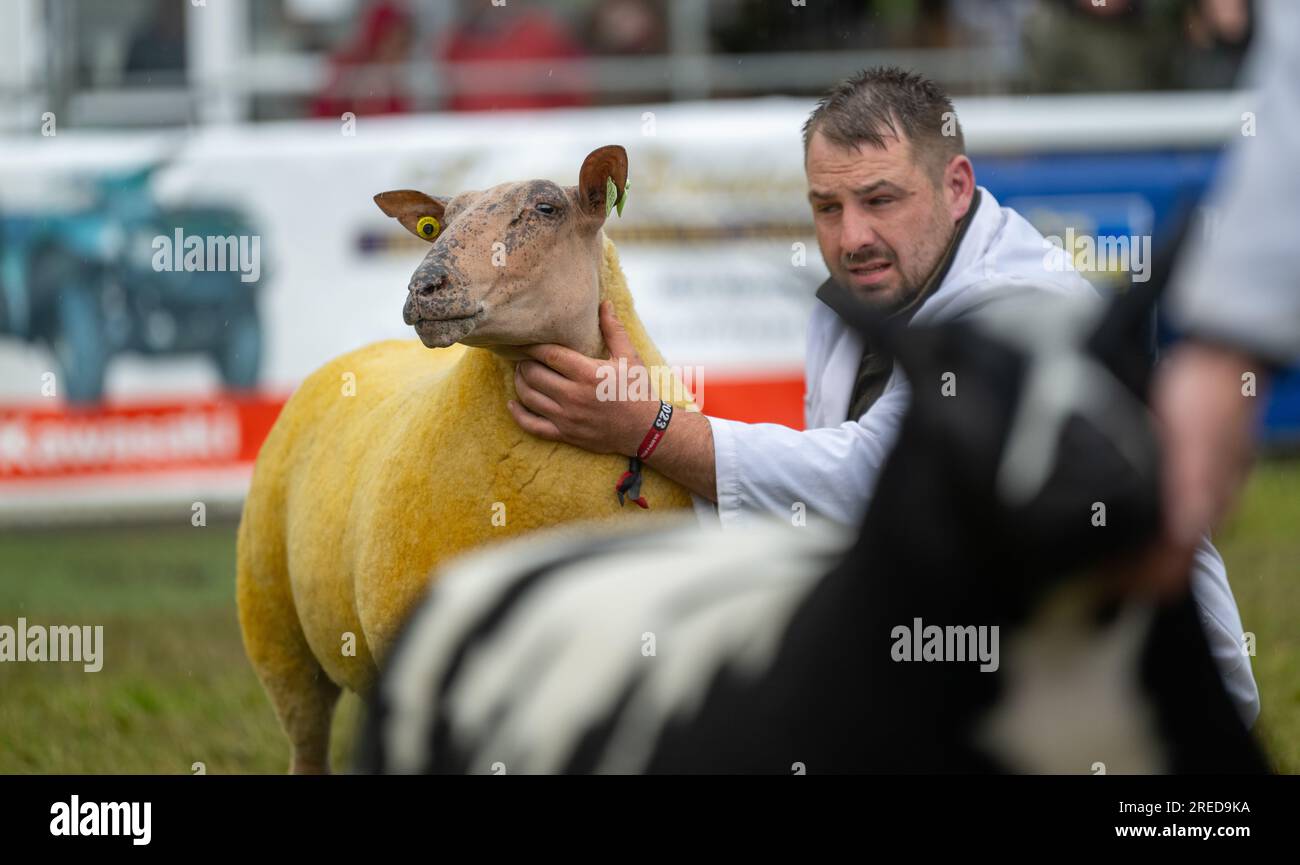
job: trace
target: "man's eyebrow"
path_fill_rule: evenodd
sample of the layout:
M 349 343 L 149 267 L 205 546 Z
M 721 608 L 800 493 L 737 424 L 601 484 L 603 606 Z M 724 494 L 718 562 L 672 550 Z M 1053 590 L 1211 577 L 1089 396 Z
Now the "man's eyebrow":
M 888 191 L 898 195 L 905 194 L 903 189 L 891 181 L 882 179 L 868 185 L 850 190 L 855 197 L 862 197 L 878 191 Z M 807 196 L 811 199 L 829 199 L 835 197 L 834 193 L 825 192 L 811 188 Z

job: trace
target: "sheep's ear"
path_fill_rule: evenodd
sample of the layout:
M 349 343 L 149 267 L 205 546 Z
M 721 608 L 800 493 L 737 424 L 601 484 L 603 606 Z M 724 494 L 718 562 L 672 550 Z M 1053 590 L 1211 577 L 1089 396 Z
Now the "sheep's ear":
M 607 145 L 591 152 L 584 161 L 580 170 L 578 190 L 578 200 L 583 213 L 598 225 L 604 222 L 611 210 L 618 206 L 620 211 L 626 196 L 628 167 L 627 151 L 620 145 Z
M 385 214 L 396 219 L 410 232 L 421 239 L 431 242 L 442 232 L 445 202 L 414 190 L 397 190 L 380 193 L 374 196 L 374 201 Z

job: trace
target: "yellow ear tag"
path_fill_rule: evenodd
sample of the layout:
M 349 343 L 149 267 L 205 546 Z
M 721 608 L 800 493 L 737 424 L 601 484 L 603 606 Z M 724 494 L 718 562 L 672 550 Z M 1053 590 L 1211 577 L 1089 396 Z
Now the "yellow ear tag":
M 430 216 L 426 216 L 419 219 L 416 226 L 418 234 L 427 239 L 435 238 L 440 232 L 441 227 L 439 221 L 435 218 Z

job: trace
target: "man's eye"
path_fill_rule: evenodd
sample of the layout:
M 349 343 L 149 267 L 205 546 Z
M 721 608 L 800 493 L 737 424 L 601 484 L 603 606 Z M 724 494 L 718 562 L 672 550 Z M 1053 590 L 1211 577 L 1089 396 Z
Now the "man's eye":
M 534 206 L 537 211 L 546 215 L 552 215 L 559 211 L 555 205 L 545 202 L 540 202 Z
M 839 211 L 839 204 L 827 204 L 819 206 L 815 209 L 818 214 L 828 214 Z
M 876 197 L 869 200 L 869 205 L 874 206 L 881 206 L 890 203 L 894 200 L 892 197 L 884 196 Z

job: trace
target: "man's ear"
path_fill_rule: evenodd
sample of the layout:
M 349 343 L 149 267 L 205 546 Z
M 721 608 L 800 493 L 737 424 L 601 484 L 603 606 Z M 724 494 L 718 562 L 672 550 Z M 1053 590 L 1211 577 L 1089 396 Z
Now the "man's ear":
M 954 209 L 952 215 L 954 220 L 962 218 L 972 205 L 976 186 L 972 164 L 966 155 L 960 153 L 949 161 L 944 174 L 944 182 L 951 194 Z
M 374 201 L 385 214 L 396 219 L 410 232 L 421 239 L 431 242 L 442 232 L 445 202 L 414 190 L 397 190 L 380 193 L 374 196 Z
M 584 161 L 580 170 L 578 193 L 579 206 L 585 216 L 596 221 L 597 225 L 603 224 L 609 213 L 615 206 L 620 207 L 626 196 L 628 165 L 626 149 L 618 145 L 607 145 L 591 152 Z

